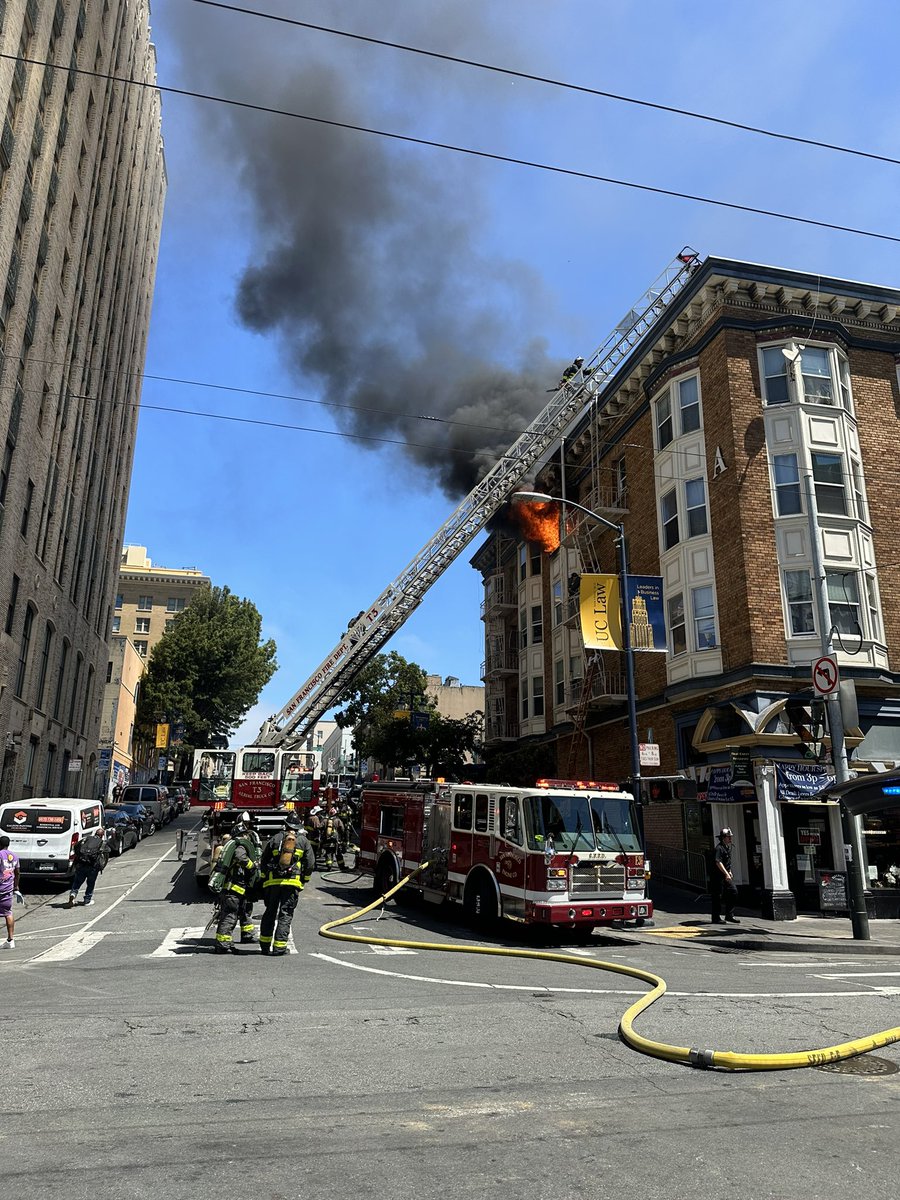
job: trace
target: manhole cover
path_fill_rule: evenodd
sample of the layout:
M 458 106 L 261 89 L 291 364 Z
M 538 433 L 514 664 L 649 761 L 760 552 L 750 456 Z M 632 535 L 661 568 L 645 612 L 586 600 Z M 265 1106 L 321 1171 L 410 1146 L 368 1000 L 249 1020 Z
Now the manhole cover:
M 833 1063 L 817 1064 L 814 1068 L 821 1071 L 867 1077 L 877 1077 L 891 1075 L 900 1071 L 900 1065 L 892 1061 L 870 1054 L 866 1054 Z

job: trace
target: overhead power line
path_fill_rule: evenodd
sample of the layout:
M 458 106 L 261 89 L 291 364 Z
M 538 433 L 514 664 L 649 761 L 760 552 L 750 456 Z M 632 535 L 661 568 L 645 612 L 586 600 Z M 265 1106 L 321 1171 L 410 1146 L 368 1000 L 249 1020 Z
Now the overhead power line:
M 713 115 L 570 82 L 481 61 L 318 24 L 216 0 L 193 0 L 194 3 L 291 26 L 317 31 L 340 37 L 402 51 L 408 53 L 546 85 L 565 90 L 681 116 L 758 135 L 899 166 L 900 159 L 853 147 L 769 129 Z
M 246 101 L 100 72 L 78 67 L 77 74 L 169 94 L 221 104 L 244 110 L 300 120 L 326 127 L 337 128 L 385 138 L 405 144 L 440 149 L 461 155 L 519 166 L 551 174 L 607 184 L 641 192 L 686 200 L 705 205 L 769 217 L 794 223 L 900 244 L 900 236 L 803 216 L 617 178 L 522 158 L 399 133 L 311 115 Z M 8 53 L 0 53 L 0 58 L 67 71 L 71 70 L 70 66 Z

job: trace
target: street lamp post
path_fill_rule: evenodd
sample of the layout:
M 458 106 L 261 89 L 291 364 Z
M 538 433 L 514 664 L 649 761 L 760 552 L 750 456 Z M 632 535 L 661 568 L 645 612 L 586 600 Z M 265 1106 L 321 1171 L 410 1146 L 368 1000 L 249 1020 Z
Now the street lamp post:
M 626 684 L 628 711 L 631 766 L 631 780 L 636 800 L 640 800 L 641 771 L 635 688 L 634 663 L 627 595 L 628 564 L 626 535 L 623 524 L 610 521 L 584 506 L 562 497 L 555 497 L 545 493 L 521 491 L 513 493 L 512 500 L 541 503 L 555 502 L 578 510 L 617 534 L 619 561 L 621 619 L 623 648 L 626 665 Z

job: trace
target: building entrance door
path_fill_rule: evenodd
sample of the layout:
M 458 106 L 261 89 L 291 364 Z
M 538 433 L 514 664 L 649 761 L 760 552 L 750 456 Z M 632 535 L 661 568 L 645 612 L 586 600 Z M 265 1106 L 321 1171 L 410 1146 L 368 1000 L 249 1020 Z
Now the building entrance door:
M 829 828 L 827 809 L 824 805 L 783 803 L 781 809 L 789 886 L 795 897 L 798 911 L 819 911 L 819 906 L 816 871 L 820 869 L 834 869 L 833 853 Z
M 764 880 L 761 835 L 760 830 L 759 809 L 756 803 L 742 805 L 744 836 L 744 842 L 746 849 L 748 876 L 748 886 L 754 897 L 754 902 L 758 901 L 764 887 Z

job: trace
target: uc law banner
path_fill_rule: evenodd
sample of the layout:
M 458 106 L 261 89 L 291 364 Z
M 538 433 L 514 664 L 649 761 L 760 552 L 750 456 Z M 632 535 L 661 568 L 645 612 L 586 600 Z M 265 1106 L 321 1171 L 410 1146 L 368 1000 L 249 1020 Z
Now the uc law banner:
M 580 585 L 580 611 L 582 635 L 585 647 L 591 649 L 623 649 L 619 576 L 607 574 L 583 574 Z M 630 637 L 632 649 L 636 652 L 666 652 L 666 634 L 661 577 L 627 575 L 627 609 L 630 620 Z

